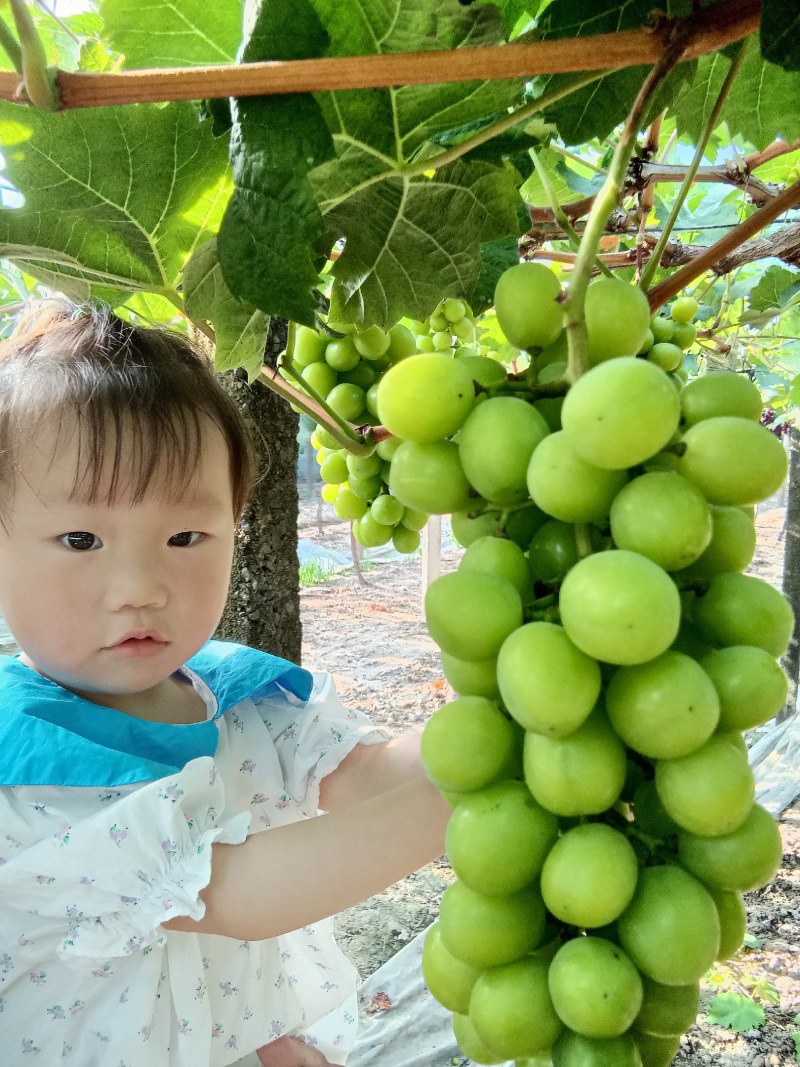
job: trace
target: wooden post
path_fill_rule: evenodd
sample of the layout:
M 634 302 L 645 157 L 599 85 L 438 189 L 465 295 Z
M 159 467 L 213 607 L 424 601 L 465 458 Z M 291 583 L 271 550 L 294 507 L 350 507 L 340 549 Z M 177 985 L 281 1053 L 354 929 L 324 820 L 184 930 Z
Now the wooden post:
M 424 606 L 424 598 L 428 587 L 439 575 L 441 571 L 441 515 L 431 515 L 427 524 L 424 528 L 422 535 L 422 578 L 421 599 Z

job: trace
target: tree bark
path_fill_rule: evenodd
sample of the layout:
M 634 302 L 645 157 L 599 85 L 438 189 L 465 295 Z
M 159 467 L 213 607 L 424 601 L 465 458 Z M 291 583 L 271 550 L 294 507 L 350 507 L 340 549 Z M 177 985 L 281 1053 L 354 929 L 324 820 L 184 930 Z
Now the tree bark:
M 299 568 L 297 551 L 298 494 L 297 490 L 298 416 L 284 400 L 257 381 L 251 384 L 234 374 L 223 376 L 224 385 L 237 402 L 250 428 L 255 445 L 259 478 L 237 532 L 229 597 L 218 631 L 220 637 L 267 651 L 298 663 L 301 656 L 301 629 L 299 605 Z M 273 319 L 267 343 L 265 362 L 272 366 L 285 345 L 286 321 Z
M 790 426 L 787 432 L 789 446 L 789 471 L 784 549 L 783 592 L 793 610 L 798 621 L 788 648 L 782 659 L 782 665 L 788 676 L 789 690 L 786 706 L 778 716 L 778 721 L 783 721 L 794 714 L 797 700 L 800 671 L 800 431 Z

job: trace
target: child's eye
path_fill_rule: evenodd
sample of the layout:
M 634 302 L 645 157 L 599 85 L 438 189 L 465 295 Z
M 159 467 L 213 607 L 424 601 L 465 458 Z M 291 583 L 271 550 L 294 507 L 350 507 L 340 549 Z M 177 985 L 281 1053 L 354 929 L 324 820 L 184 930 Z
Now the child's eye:
M 102 542 L 97 536 L 90 532 L 86 531 L 72 531 L 58 537 L 58 541 L 65 546 L 75 551 L 90 551 L 98 549 L 102 547 Z
M 197 543 L 203 535 L 199 532 L 195 531 L 184 531 L 171 536 L 167 545 L 174 547 L 188 547 Z

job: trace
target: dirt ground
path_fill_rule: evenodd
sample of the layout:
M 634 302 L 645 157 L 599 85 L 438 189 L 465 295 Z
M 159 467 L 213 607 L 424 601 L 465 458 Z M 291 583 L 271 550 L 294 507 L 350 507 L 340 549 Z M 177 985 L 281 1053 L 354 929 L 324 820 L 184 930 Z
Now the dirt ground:
M 419 557 L 373 564 L 364 575 L 364 585 L 352 570 L 301 591 L 304 664 L 333 672 L 344 701 L 369 713 L 377 723 L 393 731 L 421 730 L 432 712 L 453 697 L 439 667 L 437 649 L 425 630 L 422 612 L 422 564 Z M 800 1041 L 800 801 L 780 817 L 785 856 L 782 869 L 770 885 L 747 896 L 749 948 L 745 948 L 731 965 L 721 965 L 704 980 L 700 1020 L 683 1039 L 675 1064 L 681 1067 L 786 1067 L 800 1062 L 793 1035 Z M 441 894 L 454 877 L 444 857 L 383 893 L 337 917 L 337 938 L 365 978 L 435 919 Z M 716 992 L 762 993 L 758 1000 L 767 1014 L 762 1027 L 738 1034 L 707 1021 L 704 1013 Z M 783 551 L 783 510 L 768 507 L 758 516 L 759 544 L 751 572 L 780 585 Z M 299 537 L 350 556 L 348 524 L 335 522 L 331 508 L 308 503 L 301 506 Z M 457 549 L 442 552 L 442 570 L 454 569 L 458 558 Z

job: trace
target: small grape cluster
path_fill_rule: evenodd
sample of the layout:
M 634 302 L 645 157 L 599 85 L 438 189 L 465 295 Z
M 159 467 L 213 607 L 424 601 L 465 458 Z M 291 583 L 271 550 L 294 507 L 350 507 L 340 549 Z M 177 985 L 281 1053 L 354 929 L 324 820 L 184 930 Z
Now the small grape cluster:
M 425 771 L 453 806 L 445 844 L 457 880 L 443 895 L 439 917 L 424 943 L 423 974 L 431 992 L 451 1013 L 460 1049 L 478 1064 L 542 1058 L 555 1067 L 666 1067 L 699 1009 L 699 980 L 714 961 L 734 955 L 746 932 L 742 893 L 766 884 L 780 865 L 781 844 L 775 820 L 756 801 L 743 732 L 771 719 L 787 699 L 787 680 L 778 662 L 794 627 L 791 608 L 772 586 L 744 573 L 755 550 L 754 505 L 774 493 L 786 475 L 787 457 L 778 439 L 760 424 L 762 397 L 747 375 L 711 372 L 684 385 L 673 369 L 644 352 L 652 321 L 644 294 L 618 280 L 601 278 L 588 286 L 586 316 L 590 368 L 561 396 L 538 391 L 565 348 L 556 275 L 538 264 L 521 264 L 502 275 L 496 295 L 497 316 L 509 340 L 531 356 L 531 375 L 480 387 L 461 361 L 438 352 L 410 356 L 386 372 L 376 394 L 381 422 L 402 439 L 390 459 L 389 486 L 400 502 L 427 512 L 447 512 L 465 549 L 457 570 L 435 579 L 426 593 L 426 620 L 456 698 L 433 714 L 421 737 Z M 695 307 L 675 301 L 676 324 Z
M 292 350 L 292 361 L 301 372 L 301 377 L 341 418 L 354 425 L 378 425 L 377 388 L 384 373 L 392 366 L 418 351 L 464 352 L 466 357 L 475 354 L 464 346 L 476 336 L 470 310 L 461 300 L 445 299 L 425 322 L 398 323 L 386 332 L 375 325 L 365 330 L 334 323 L 325 323 L 322 330 L 301 326 L 296 327 Z M 396 551 L 406 554 L 415 552 L 420 546 L 420 532 L 429 518 L 426 512 L 404 505 L 390 492 L 387 484 L 391 458 L 401 442 L 392 437 L 378 442 L 370 456 L 352 454 L 324 427 L 318 424 L 311 437 L 323 482 L 321 494 L 340 519 L 352 521 L 355 539 L 365 547 L 377 547 L 391 542 Z

